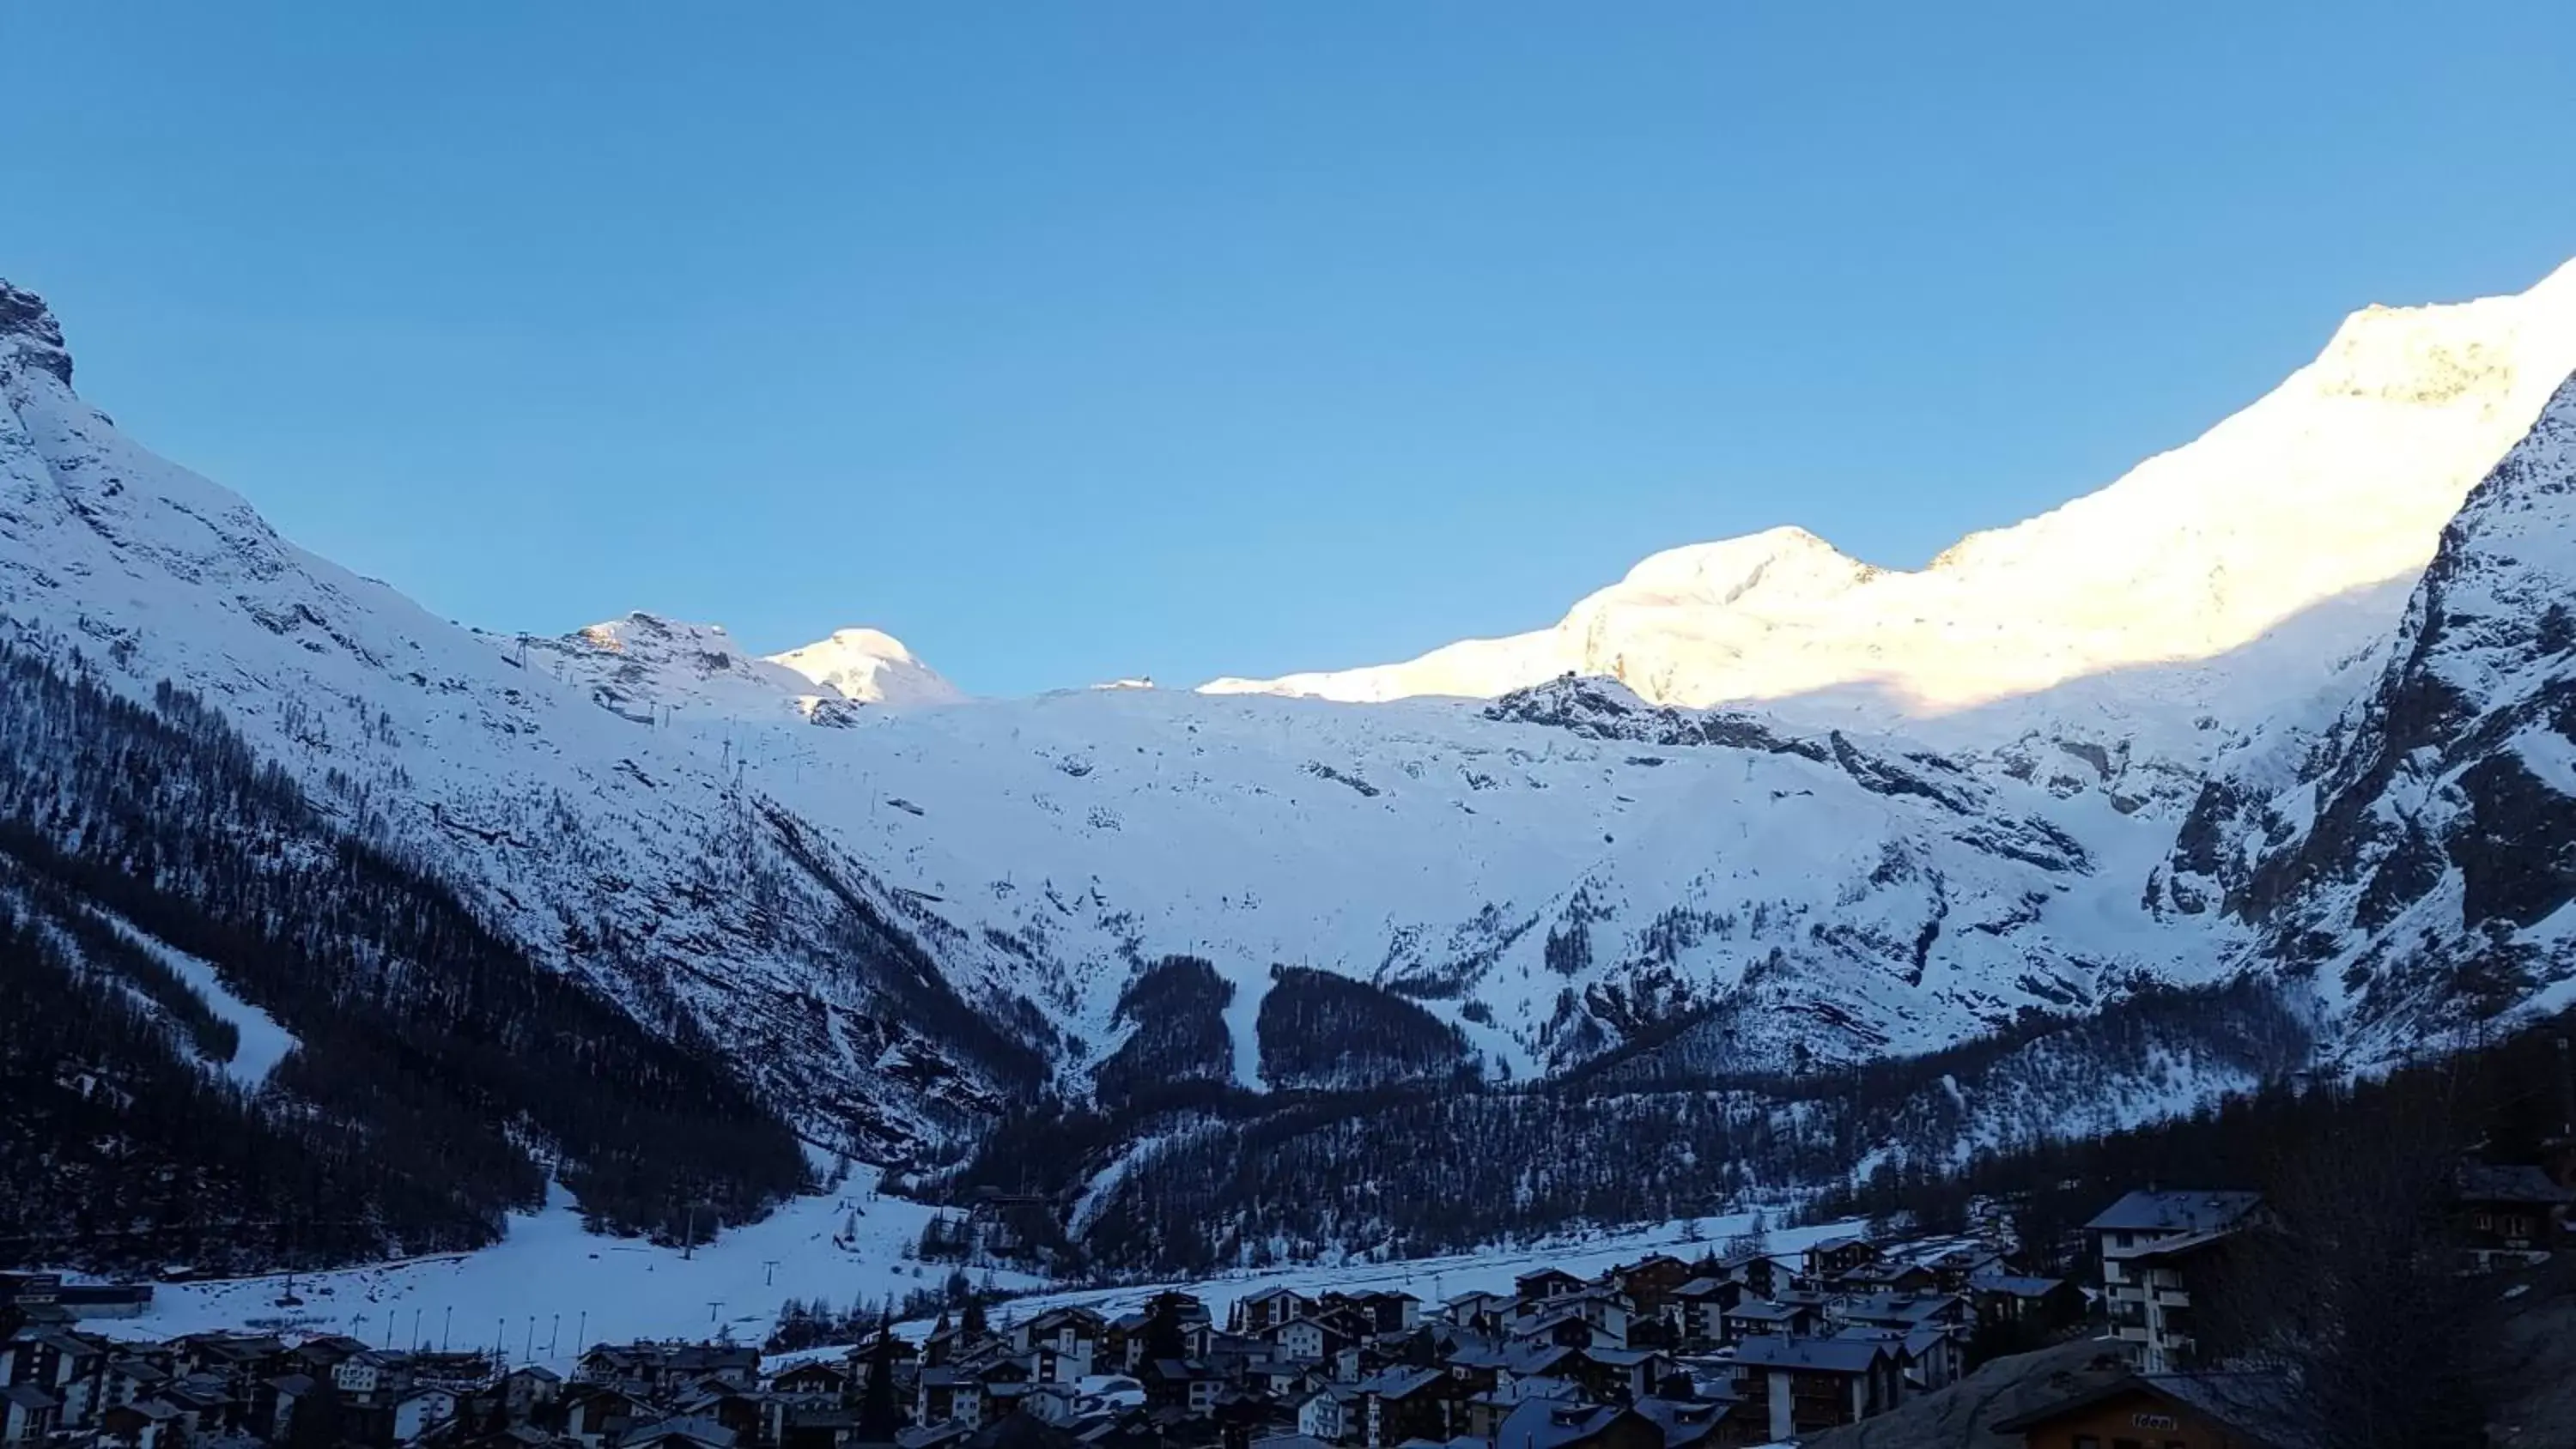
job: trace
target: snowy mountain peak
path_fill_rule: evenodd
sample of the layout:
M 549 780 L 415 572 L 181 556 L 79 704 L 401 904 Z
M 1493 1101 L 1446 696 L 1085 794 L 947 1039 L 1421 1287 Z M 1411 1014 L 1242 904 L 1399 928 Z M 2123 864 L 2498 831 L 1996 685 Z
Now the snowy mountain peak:
M 18 360 L 47 372 L 66 384 L 71 380 L 72 363 L 59 326 L 43 299 L 0 278 L 0 345 Z
M 1920 571 L 1871 569 L 1801 530 L 1783 529 L 1656 554 L 1543 631 L 1456 643 L 1402 663 L 1268 679 L 1216 679 L 1204 689 L 1372 702 L 1421 695 L 1497 696 L 1568 673 L 1616 678 L 1653 703 L 1693 706 L 1757 702 L 1800 724 L 1913 731 L 1952 751 L 2010 752 L 2034 739 L 2146 760 L 2179 777 L 2197 773 L 2217 743 L 2329 688 L 2336 673 L 2389 634 L 2441 531 L 2470 488 L 2527 430 L 2557 382 L 2576 366 L 2576 263 L 2519 295 L 2352 314 L 2313 363 L 2188 445 L 2148 459 L 2107 487 L 2011 527 L 1970 534 Z
M 848 627 L 812 644 L 769 656 L 766 662 L 781 666 L 815 685 L 856 702 L 901 706 L 946 704 L 964 700 L 965 694 L 922 662 L 903 643 L 883 631 L 869 627 Z
M 1685 602 L 1711 607 L 1829 598 L 1875 576 L 1880 570 L 1846 556 L 1823 539 L 1800 527 L 1784 526 L 1745 536 L 1657 552 L 1634 566 L 1618 586 L 1586 603 L 1605 606 L 1611 600 Z

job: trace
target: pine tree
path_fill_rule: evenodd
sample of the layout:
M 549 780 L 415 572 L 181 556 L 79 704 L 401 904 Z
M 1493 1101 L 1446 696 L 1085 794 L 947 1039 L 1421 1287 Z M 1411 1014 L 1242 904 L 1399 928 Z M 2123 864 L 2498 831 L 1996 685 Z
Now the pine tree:
M 902 1425 L 895 1398 L 891 1315 L 881 1319 L 877 1338 L 872 1347 L 856 1425 L 856 1437 L 861 1443 L 880 1444 L 892 1442 Z

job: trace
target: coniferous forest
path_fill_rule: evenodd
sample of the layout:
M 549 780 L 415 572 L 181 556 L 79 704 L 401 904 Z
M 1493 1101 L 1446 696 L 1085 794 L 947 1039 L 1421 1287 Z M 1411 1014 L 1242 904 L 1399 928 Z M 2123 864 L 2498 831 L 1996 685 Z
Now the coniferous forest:
M 1255 1093 L 1201 1074 L 1192 1093 L 1086 1104 L 1045 1101 L 1004 1121 L 949 1183 L 963 1197 L 983 1187 L 1088 1206 L 1059 1238 L 1019 1232 L 1016 1241 L 1092 1270 L 1149 1276 L 1362 1252 L 1399 1256 L 1459 1251 L 1583 1226 L 1709 1217 L 1762 1201 L 1793 1212 L 1867 1162 L 1881 1187 L 1939 1181 L 1979 1137 L 1997 1159 L 2062 1132 L 2066 1104 L 2116 1076 L 2150 1084 L 2176 1064 L 2252 1082 L 2273 1079 L 2306 1058 L 2307 1036 L 2267 983 L 2247 979 L 2211 989 L 2148 991 L 2092 1017 L 2041 1017 L 1941 1052 L 1800 1075 L 1710 1073 L 1703 1043 L 1678 1060 L 1647 1046 L 1556 1080 L 1508 1086 L 1435 1074 L 1344 1089 Z M 1335 1040 L 1351 1060 L 1437 1062 L 1408 1002 L 1390 998 L 1371 1011 L 1363 987 L 1334 993 Z
M 504 1212 L 539 1205 L 552 1175 L 601 1229 L 663 1236 L 756 1216 L 808 1180 L 799 1143 L 707 1050 L 653 1036 L 574 977 L 533 963 L 432 875 L 339 824 L 278 769 L 260 764 L 214 708 L 166 685 L 148 708 L 0 642 L 0 1023 L 0 1157 L 20 1167 L 0 1183 L 0 1262 L 314 1261 L 475 1245 L 497 1237 Z M 208 963 L 228 992 L 277 1023 L 295 1044 L 262 1082 L 237 1084 L 211 1068 L 234 1055 L 238 1032 L 164 962 L 168 951 Z

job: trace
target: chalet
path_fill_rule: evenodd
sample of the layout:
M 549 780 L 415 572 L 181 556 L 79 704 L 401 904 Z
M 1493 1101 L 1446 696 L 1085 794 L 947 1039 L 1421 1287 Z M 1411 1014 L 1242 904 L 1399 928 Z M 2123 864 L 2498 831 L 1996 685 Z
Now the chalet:
M 757 1383 L 759 1358 L 757 1349 L 724 1344 L 664 1344 L 638 1342 L 624 1345 L 597 1344 L 581 1355 L 577 1377 L 590 1382 L 612 1384 L 652 1396 L 666 1395 L 684 1384 L 714 1378 L 746 1389 Z
M 164 1365 L 134 1354 L 112 1354 L 101 1373 L 101 1410 L 132 1403 L 152 1396 L 174 1376 Z
M 1505 1348 L 1502 1362 L 1495 1371 L 1495 1391 L 1511 1403 L 1549 1391 L 1539 1386 L 1568 1382 L 1564 1373 L 1580 1351 L 1553 1345 L 1530 1345 L 1514 1344 Z
M 1312 1361 L 1290 1357 L 1274 1356 L 1270 1358 L 1246 1361 L 1237 1371 L 1237 1376 L 1246 1388 L 1265 1395 L 1274 1400 L 1285 1400 L 1325 1381 L 1318 1365 Z
M 1556 1374 L 1577 1383 L 1588 1397 L 1598 1400 L 1628 1400 L 1652 1394 L 1672 1370 L 1671 1360 L 1659 1351 L 1601 1348 L 1571 1350 L 1555 1368 Z
M 923 1342 L 920 1349 L 921 1362 L 928 1367 L 944 1366 L 953 1358 L 964 1342 L 964 1332 L 943 1314 Z M 1131 1321 L 1137 1329 L 1142 1329 L 1143 1315 L 1137 1314 L 1110 1326 L 1109 1333 L 1117 1347 L 1123 1350 L 1126 1339 L 1124 1325 Z
M 1892 1293 L 1927 1294 L 1936 1291 L 1941 1278 L 1933 1269 L 1923 1263 L 1880 1260 L 1858 1266 L 1834 1280 L 1837 1287 L 1848 1293 Z
M 58 1401 L 60 1422 L 67 1426 L 86 1425 L 101 1405 L 105 1369 L 109 1356 L 106 1344 L 65 1327 L 23 1328 L 12 1342 L 0 1343 L 0 1380 L 43 1388 Z
M 1757 1249 L 1738 1252 L 1718 1259 L 1716 1276 L 1742 1283 L 1752 1296 L 1767 1298 L 1772 1297 L 1778 1286 L 1776 1281 L 1778 1264 L 1771 1255 Z
M 1713 1398 L 1675 1398 L 1651 1395 L 1634 1400 L 1633 1409 L 1656 1424 L 1663 1436 L 1662 1449 L 1728 1449 L 1743 1442 L 1736 1414 L 1737 1402 L 1732 1395 Z
M 1630 1298 L 1622 1291 L 1612 1288 L 1594 1287 L 1574 1296 L 1569 1300 L 1587 1321 L 1610 1336 L 1624 1343 L 1639 1312 Z
M 203 1375 L 222 1384 L 222 1396 L 232 1403 L 247 1406 L 251 1384 L 287 1369 L 282 1342 L 271 1335 L 201 1334 L 172 1340 L 179 1364 L 188 1374 Z
M 1512 1449 L 1665 1449 L 1665 1431 L 1656 1421 L 1625 1405 L 1583 1403 L 1566 1400 L 1534 1399 L 1521 1403 L 1499 1427 L 1496 1442 Z
M 1899 1335 L 1900 1363 L 1910 1388 L 1923 1391 L 1939 1390 L 1955 1382 L 1966 1372 L 1966 1348 L 1962 1329 L 1924 1326 Z
M 915 1425 L 898 1431 L 895 1442 L 899 1449 L 952 1449 L 965 1443 L 975 1431 L 972 1427 L 959 1420 L 952 1419 L 931 1425 Z
M 661 1420 L 637 1427 L 620 1445 L 620 1449 L 735 1449 L 738 1440 L 732 1431 L 710 1420 L 682 1417 Z
M 1342 1338 L 1311 1317 L 1301 1316 L 1271 1325 L 1261 1336 L 1284 1352 L 1303 1359 L 1320 1360 L 1328 1357 L 1342 1346 Z
M 1610 1279 L 1642 1315 L 1659 1316 L 1673 1291 L 1697 1276 L 1691 1265 L 1669 1254 L 1652 1254 L 1633 1264 L 1611 1269 Z
M 1443 1315 L 1455 1326 L 1466 1329 L 1487 1328 L 1499 1323 L 1513 1308 L 1515 1301 L 1510 1295 L 1482 1292 L 1470 1292 L 1452 1296 L 1442 1304 Z
M 54 1432 L 60 1420 L 61 1400 L 35 1384 L 19 1383 L 0 1388 L 0 1444 L 40 1444 Z
M 1392 1368 L 1361 1384 L 1357 1397 L 1361 1423 L 1358 1441 L 1369 1449 L 1388 1449 L 1409 1439 L 1428 1438 L 1444 1441 L 1450 1437 L 1453 1399 L 1450 1376 L 1435 1368 Z
M 2261 1203 L 2257 1193 L 2225 1191 L 2136 1191 L 2125 1196 L 2086 1225 L 2098 1238 L 2103 1264 L 2103 1285 L 2113 1336 L 2136 1347 L 2141 1368 L 2150 1373 L 2168 1371 L 2192 1352 L 2190 1275 L 2195 1264 L 2207 1261 L 2214 1249 L 2250 1221 Z
M 854 1409 L 818 1402 L 793 1405 L 787 1411 L 779 1449 L 852 1449 L 857 1442 L 858 1415 Z
M 566 1392 L 565 1433 L 584 1449 L 596 1449 L 619 1442 L 633 1424 L 654 1418 L 634 1395 L 615 1387 L 598 1383 L 579 1383 Z
M 449 1389 L 437 1387 L 421 1387 L 413 1389 L 393 1401 L 391 1408 L 391 1432 L 395 1444 L 408 1444 L 418 1439 L 431 1428 L 452 1420 L 456 1413 L 458 1396 Z
M 103 1440 L 132 1449 L 177 1449 L 185 1441 L 180 1412 L 168 1403 L 156 1398 L 143 1399 L 109 1406 L 100 1415 L 100 1433 Z
M 1755 1406 L 1772 1440 L 1788 1440 L 1864 1419 L 1893 1408 L 1903 1395 L 1902 1369 L 1895 1349 L 1884 1340 L 1820 1339 L 1776 1335 L 1747 1338 L 1737 1347 L 1736 1366 L 1743 1379 L 1748 1404 Z
M 382 1396 L 389 1398 L 408 1390 L 412 1383 L 412 1362 L 410 1354 L 389 1350 L 364 1349 L 341 1359 L 329 1369 L 329 1375 L 339 1393 L 352 1400 L 367 1402 Z
M 793 1366 L 773 1376 L 770 1383 L 771 1391 L 801 1403 L 842 1403 L 850 1400 L 863 1382 L 864 1368 L 850 1362 L 817 1359 Z
M 1921 1328 L 1964 1326 L 1969 1318 L 1967 1299 L 1953 1295 L 1899 1292 L 1871 1294 L 1839 1300 L 1831 1315 L 1846 1324 L 1908 1332 Z
M 2263 1373 L 2139 1374 L 2072 1391 L 2067 1396 L 1999 1422 L 1993 1427 L 2000 1434 L 2020 1434 L 2027 1449 L 2095 1449 L 2104 1444 L 2153 1444 L 2165 1449 L 2310 1449 L 2318 1442 L 2291 1410 L 2282 1380 Z
M 1588 1348 L 1598 1344 L 1604 1347 L 1624 1347 L 1624 1337 L 1598 1327 L 1574 1306 L 1557 1306 L 1550 1311 L 1515 1323 L 1509 1333 L 1512 1344 L 1528 1347 L 1550 1346 L 1573 1349 Z
M 369 1345 L 349 1335 L 327 1334 L 305 1339 L 288 1350 L 286 1355 L 291 1371 L 303 1373 L 318 1379 L 333 1379 L 332 1370 L 342 1361 L 369 1350 Z
M 1676 1346 L 1688 1350 L 1704 1349 L 1724 1344 L 1731 1338 L 1724 1323 L 1724 1313 L 1743 1300 L 1747 1291 L 1741 1282 L 1714 1275 L 1691 1279 L 1675 1288 L 1668 1297 L 1680 1334 Z
M 1287 1287 L 1274 1286 L 1237 1299 L 1229 1311 L 1229 1330 L 1259 1337 L 1277 1325 L 1307 1316 L 1315 1306 L 1314 1300 Z
M 2031 1324 L 2044 1332 L 2075 1321 L 2083 1313 L 2083 1293 L 2070 1281 L 2058 1278 L 1998 1273 L 1973 1276 L 1966 1285 L 1976 1327 L 1983 1331 L 2009 1325 Z
M 1809 1245 L 1802 1254 L 1802 1276 L 1812 1282 L 1821 1283 L 1834 1281 L 1875 1261 L 1879 1251 L 1866 1239 L 1855 1236 L 1839 1236 Z
M 461 1395 L 482 1388 L 499 1375 L 499 1357 L 495 1353 L 477 1350 L 441 1351 L 421 1350 L 410 1355 L 411 1381 L 416 1385 L 449 1389 Z M 750 1361 L 756 1366 L 756 1354 Z
M 710 1380 L 706 1388 L 671 1399 L 668 1405 L 677 1417 L 711 1420 L 734 1435 L 739 1442 L 774 1445 L 782 1435 L 788 1401 L 779 1395 L 733 1388 L 718 1380 Z
M 1949 1248 L 1920 1261 L 1919 1265 L 1934 1275 L 1933 1291 L 1953 1293 L 1965 1291 L 1967 1283 L 1974 1278 L 2008 1271 L 2004 1255 L 1991 1247 L 1973 1242 Z
M 1357 1417 L 1354 1409 L 1358 1396 L 1355 1385 L 1333 1384 L 1294 1402 L 1295 1422 L 1299 1434 L 1327 1444 L 1345 1444 Z
M 1012 1336 L 1013 1344 L 1022 1352 L 1045 1347 L 1068 1358 L 1079 1358 L 1086 1366 L 1097 1351 L 1108 1324 L 1099 1313 L 1085 1307 L 1071 1306 L 1046 1310 L 1015 1329 Z
M 1059 1348 L 1057 1339 L 1049 1338 L 1024 1356 L 1030 1370 L 1029 1383 L 1076 1384 L 1093 1373 L 1094 1361 L 1087 1344 L 1069 1351 Z
M 1747 1297 L 1721 1314 L 1727 1340 L 1734 1341 L 1757 1336 L 1808 1336 L 1816 1332 L 1821 1316 L 1813 1306 L 1800 1303 L 1786 1303 Z
M 1378 1340 L 1345 1343 L 1331 1358 L 1331 1376 L 1343 1382 L 1360 1382 L 1395 1364 L 1397 1358 Z
M 539 1407 L 552 1405 L 562 1392 L 563 1382 L 559 1374 L 540 1364 L 527 1364 L 511 1371 L 501 1381 L 502 1399 L 506 1414 L 513 1419 L 525 1420 Z
M 1195 1360 L 1160 1359 L 1146 1362 L 1136 1375 L 1145 1387 L 1149 1406 L 1175 1410 L 1194 1416 L 1205 1413 L 1212 1406 L 1224 1383 L 1205 1363 Z
M 228 1389 L 221 1380 L 201 1375 L 190 1375 L 172 1381 L 161 1389 L 159 1399 L 174 1410 L 172 1436 L 182 1441 L 190 1441 L 223 1428 L 228 1406 Z
M 953 1366 L 924 1368 L 916 1378 L 913 1414 L 915 1424 L 934 1425 L 953 1420 L 971 1426 L 979 1425 L 984 1419 L 985 1399 L 983 1382 L 973 1371 Z
M 1379 1290 L 1350 1296 L 1342 1300 L 1367 1323 L 1369 1332 L 1380 1333 L 1410 1332 L 1421 1325 L 1421 1300 L 1407 1292 Z M 1335 1306 L 1331 1301 L 1343 1295 L 1326 1294 L 1324 1300 L 1325 1306 Z
M 2532 1166 L 2499 1166 L 2464 1161 L 2455 1176 L 2455 1216 L 2471 1265 L 2484 1269 L 2507 1263 L 2528 1263 L 2545 1259 L 2564 1239 L 2570 1205 L 2576 1203 L 2576 1192 L 2557 1184 L 2542 1169 Z
M 1520 1275 L 1515 1280 L 1515 1295 L 1522 1303 L 1533 1303 L 1581 1292 L 1587 1285 L 1583 1280 L 1568 1272 L 1551 1267 Z
M 275 1376 L 263 1381 L 254 1403 L 252 1422 L 260 1427 L 272 1443 L 288 1442 L 297 1409 L 319 1391 L 322 1381 L 308 1374 L 299 1372 Z
M 1049 1425 L 1064 1426 L 1077 1422 L 1081 1415 L 1081 1395 L 1073 1384 L 1040 1382 L 1029 1384 L 1017 1403 L 1017 1412 Z

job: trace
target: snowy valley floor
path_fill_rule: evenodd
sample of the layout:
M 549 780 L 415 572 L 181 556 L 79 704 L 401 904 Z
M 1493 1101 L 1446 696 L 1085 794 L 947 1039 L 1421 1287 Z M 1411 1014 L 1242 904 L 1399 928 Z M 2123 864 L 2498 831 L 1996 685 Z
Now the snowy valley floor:
M 728 1233 L 684 1258 L 676 1248 L 586 1234 L 571 1204 L 555 1199 L 539 1212 L 512 1217 L 505 1241 L 487 1249 L 314 1273 L 162 1285 L 145 1316 L 101 1325 L 120 1335 L 159 1337 L 226 1328 L 345 1333 L 378 1344 L 501 1348 L 509 1359 L 568 1367 L 584 1343 L 677 1337 L 703 1340 L 727 1329 L 737 1341 L 760 1342 L 787 1298 L 871 1303 L 942 1282 L 951 1267 L 904 1257 L 935 1210 L 919 1203 L 873 1196 L 855 1178 L 851 1191 L 798 1199 L 764 1222 Z M 995 1272 L 990 1285 L 1005 1292 L 1031 1293 L 995 1311 L 1015 1317 L 1063 1302 L 1124 1310 L 1164 1287 L 1178 1287 L 1204 1298 L 1221 1321 L 1234 1299 L 1275 1283 L 1307 1288 L 1397 1287 L 1430 1300 L 1470 1290 L 1509 1290 L 1513 1276 L 1548 1264 L 1586 1275 L 1655 1250 L 1686 1252 L 1748 1233 L 1753 1213 L 1566 1235 L 1538 1244 L 1423 1259 L 1298 1266 L 1187 1282 L 1109 1287 L 1056 1287 L 1026 1274 Z M 1852 1229 L 1847 1223 L 1770 1230 L 1765 1245 L 1784 1250 Z M 841 1239 L 853 1208 L 861 1211 L 856 1239 Z

